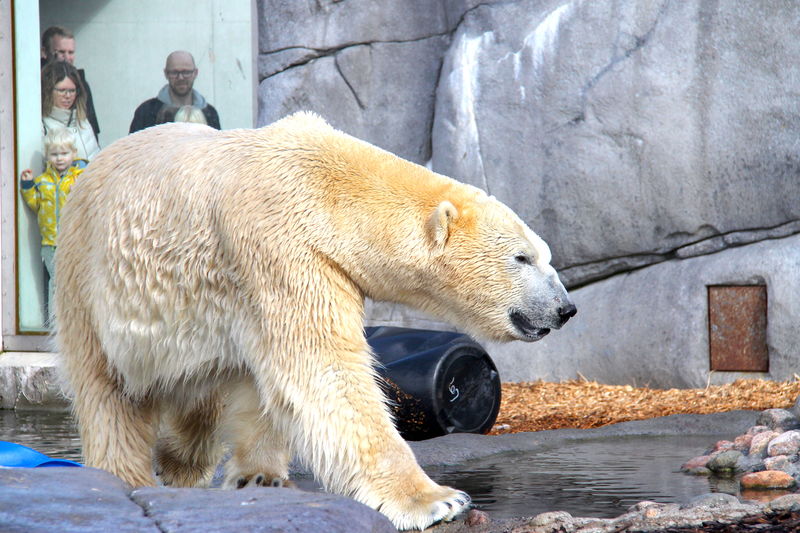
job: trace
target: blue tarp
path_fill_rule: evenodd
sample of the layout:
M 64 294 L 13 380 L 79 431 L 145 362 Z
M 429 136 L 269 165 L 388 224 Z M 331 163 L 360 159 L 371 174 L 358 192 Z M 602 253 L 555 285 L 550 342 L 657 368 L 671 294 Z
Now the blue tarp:
M 40 467 L 79 467 L 83 465 L 76 462 L 68 460 L 52 458 L 37 451 L 23 445 L 5 441 L 0 441 L 0 468 L 4 467 L 17 468 Z

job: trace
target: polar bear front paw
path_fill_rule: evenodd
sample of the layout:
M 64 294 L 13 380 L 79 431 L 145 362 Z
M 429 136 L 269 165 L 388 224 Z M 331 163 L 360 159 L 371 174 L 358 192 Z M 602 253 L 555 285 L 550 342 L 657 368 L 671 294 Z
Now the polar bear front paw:
M 247 487 L 257 487 L 296 488 L 296 484 L 290 480 L 277 476 L 264 473 L 256 473 L 247 475 L 241 474 L 227 477 L 223 484 L 223 489 L 239 489 Z
M 439 489 L 423 497 L 415 498 L 411 505 L 404 505 L 400 502 L 387 502 L 378 509 L 388 517 L 399 530 L 423 530 L 430 526 L 443 521 L 450 521 L 463 512 L 467 511 L 471 505 L 471 498 L 467 493 L 447 487 L 439 487 Z

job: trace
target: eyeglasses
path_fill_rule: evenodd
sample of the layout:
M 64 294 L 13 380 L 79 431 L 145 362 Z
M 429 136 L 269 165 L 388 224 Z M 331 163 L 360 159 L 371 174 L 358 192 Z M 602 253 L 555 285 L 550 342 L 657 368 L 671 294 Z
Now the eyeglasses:
M 177 78 L 181 77 L 182 78 L 187 79 L 191 77 L 196 73 L 196 68 L 192 70 L 167 70 L 166 73 L 168 77 L 173 78 Z
M 65 95 L 69 95 L 69 96 L 77 94 L 77 90 L 73 88 L 74 89 L 66 88 L 54 88 L 54 91 L 63 96 Z

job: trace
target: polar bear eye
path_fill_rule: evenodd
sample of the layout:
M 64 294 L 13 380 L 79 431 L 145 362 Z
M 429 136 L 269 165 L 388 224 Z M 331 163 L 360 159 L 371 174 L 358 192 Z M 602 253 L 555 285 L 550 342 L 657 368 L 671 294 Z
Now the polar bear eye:
M 520 253 L 515 256 L 515 261 L 520 264 L 523 264 L 528 265 L 532 264 L 531 258 L 528 255 Z

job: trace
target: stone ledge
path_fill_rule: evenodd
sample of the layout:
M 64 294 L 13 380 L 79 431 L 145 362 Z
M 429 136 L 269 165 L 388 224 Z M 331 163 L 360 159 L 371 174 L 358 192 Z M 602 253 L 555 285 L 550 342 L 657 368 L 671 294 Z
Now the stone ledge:
M 51 467 L 47 468 L 0 469 L 0 523 L 4 526 L 3 531 L 56 531 L 68 533 L 99 533 L 108 531 L 142 533 L 203 531 L 207 532 L 248 531 L 300 533 L 310 531 L 323 531 L 333 533 L 389 533 L 397 531 L 383 515 L 349 498 L 323 493 L 313 493 L 290 489 L 268 488 L 247 488 L 235 491 L 192 489 L 143 488 L 134 491 L 122 481 L 109 473 L 92 468 Z
M 58 356 L 54 353 L 14 352 L 0 353 L 0 409 L 33 408 L 66 408 L 68 403 L 61 390 L 56 368 Z

